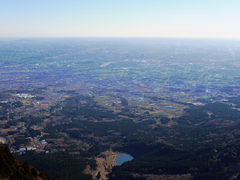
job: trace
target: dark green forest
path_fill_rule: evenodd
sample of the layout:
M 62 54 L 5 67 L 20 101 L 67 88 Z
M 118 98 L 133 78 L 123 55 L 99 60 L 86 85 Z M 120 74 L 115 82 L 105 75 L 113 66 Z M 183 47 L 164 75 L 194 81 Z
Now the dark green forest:
M 172 175 L 177 174 L 186 174 L 190 173 L 193 179 L 228 179 L 239 172 L 240 154 L 240 112 L 234 108 L 231 103 L 239 104 L 239 98 L 227 103 L 219 102 L 214 103 L 210 102 L 203 106 L 193 106 L 185 111 L 187 112 L 181 117 L 169 119 L 166 117 L 161 117 L 157 120 L 151 117 L 147 120 L 136 123 L 129 119 L 120 118 L 119 115 L 105 109 L 99 106 L 89 97 L 79 96 L 68 99 L 61 113 L 66 117 L 60 121 L 64 122 L 71 118 L 70 123 L 49 123 L 44 131 L 50 135 L 44 135 L 41 139 L 56 138 L 62 137 L 58 132 L 65 132 L 70 138 L 83 141 L 89 145 L 89 149 L 83 150 L 78 148 L 79 156 L 67 154 L 75 150 L 75 146 L 70 146 L 66 150 L 66 152 L 49 154 L 37 154 L 33 152 L 29 152 L 25 155 L 19 156 L 22 161 L 28 161 L 40 170 L 46 172 L 54 179 L 62 178 L 69 179 L 91 179 L 92 177 L 83 173 L 86 165 L 90 165 L 93 170 L 97 165 L 93 158 L 110 149 L 114 151 L 129 153 L 135 158 L 132 161 L 123 163 L 121 166 L 115 166 L 109 176 L 112 179 L 134 179 L 133 174 L 138 174 L 138 178 L 142 179 L 146 179 L 145 174 L 153 174 L 157 175 L 166 174 Z M 162 126 L 157 123 L 159 120 L 163 125 L 171 121 L 177 122 L 177 124 L 167 127 Z M 29 124 L 36 124 L 41 122 L 41 119 L 35 118 L 30 118 Z M 116 121 L 108 122 L 102 122 L 102 118 L 114 119 Z M 34 134 L 39 133 L 29 128 L 29 133 Z M 26 140 L 19 137 L 16 142 Z M 122 102 L 127 106 L 127 101 Z M 86 101 L 82 105 L 80 101 Z M 99 122 L 91 121 L 95 119 Z M 128 112 L 124 113 L 127 117 Z
M 31 180 L 35 179 L 44 180 L 50 180 L 50 177 L 45 173 L 38 170 L 27 162 L 24 162 L 24 163 L 15 158 L 11 153 L 9 148 L 8 147 L 4 147 L 1 143 L 0 145 L 0 179 L 5 179 L 24 180 Z
M 82 173 L 88 164 L 92 169 L 96 169 L 96 162 L 93 160 L 87 160 L 83 157 L 70 155 L 66 153 L 62 153 L 44 154 L 32 152 L 28 152 L 26 155 L 18 156 L 17 157 L 22 161 L 27 161 L 32 165 L 36 167 L 39 170 L 46 172 L 51 178 L 52 179 L 76 180 L 76 179 L 83 180 L 91 180 L 93 176 L 89 175 Z

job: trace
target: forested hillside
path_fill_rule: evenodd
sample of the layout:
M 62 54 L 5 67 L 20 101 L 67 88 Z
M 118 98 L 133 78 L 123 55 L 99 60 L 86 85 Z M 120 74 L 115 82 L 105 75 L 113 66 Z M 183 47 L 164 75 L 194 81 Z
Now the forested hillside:
M 47 174 L 39 171 L 34 167 L 32 166 L 27 162 L 22 163 L 22 162 L 14 157 L 11 153 L 8 147 L 4 147 L 3 145 L 0 145 L 0 179 L 9 180 L 13 180 L 11 179 L 18 180 L 49 180 L 50 178 Z

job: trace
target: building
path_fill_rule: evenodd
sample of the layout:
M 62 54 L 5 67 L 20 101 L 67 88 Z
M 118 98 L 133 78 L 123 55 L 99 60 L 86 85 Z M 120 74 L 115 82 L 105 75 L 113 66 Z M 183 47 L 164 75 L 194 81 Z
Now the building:
M 2 144 L 6 144 L 7 142 L 6 138 L 2 137 L 0 137 L 0 143 Z

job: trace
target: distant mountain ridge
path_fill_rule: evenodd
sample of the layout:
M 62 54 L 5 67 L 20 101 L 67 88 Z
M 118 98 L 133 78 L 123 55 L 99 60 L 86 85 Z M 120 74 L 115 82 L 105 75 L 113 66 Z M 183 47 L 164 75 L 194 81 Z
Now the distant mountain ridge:
M 24 162 L 24 163 L 14 157 L 11 153 L 8 147 L 4 147 L 1 143 L 0 146 L 0 180 L 8 180 L 12 179 L 17 180 L 50 180 L 50 177 L 45 173 L 38 171 L 35 167 L 31 166 L 28 162 Z

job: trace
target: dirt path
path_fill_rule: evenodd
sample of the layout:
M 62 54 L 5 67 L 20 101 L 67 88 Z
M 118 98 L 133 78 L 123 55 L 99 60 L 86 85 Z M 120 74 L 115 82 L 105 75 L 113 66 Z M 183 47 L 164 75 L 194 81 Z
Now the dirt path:
M 97 166 L 98 165 L 101 176 L 101 179 L 106 180 L 108 179 L 107 175 L 110 173 L 111 173 L 113 167 L 116 165 L 115 162 L 118 155 L 121 154 L 121 153 L 109 151 L 105 151 L 107 152 L 102 153 L 100 157 L 96 158 L 95 158 L 97 162 Z

